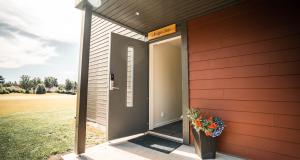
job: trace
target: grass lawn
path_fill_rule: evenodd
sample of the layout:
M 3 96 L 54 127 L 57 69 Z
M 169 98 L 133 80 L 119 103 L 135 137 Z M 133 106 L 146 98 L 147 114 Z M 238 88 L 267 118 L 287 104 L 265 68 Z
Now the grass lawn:
M 0 159 L 7 160 L 36 160 L 47 159 L 51 155 L 67 152 L 72 150 L 74 146 L 74 137 L 76 96 L 72 95 L 56 94 L 37 95 L 27 94 L 11 94 L 7 95 L 0 95 Z M 88 127 L 87 134 L 87 145 L 91 145 L 101 143 L 103 142 L 103 133 Z

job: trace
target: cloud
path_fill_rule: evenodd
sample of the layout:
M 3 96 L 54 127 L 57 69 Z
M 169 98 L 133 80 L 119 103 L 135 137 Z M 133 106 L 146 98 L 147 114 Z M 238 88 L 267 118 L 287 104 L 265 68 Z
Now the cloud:
M 80 10 L 74 8 L 75 5 L 74 0 L 10 0 L 0 0 L 0 21 L 9 25 L 39 36 L 45 39 L 60 41 L 74 43 L 78 43 L 80 38 Z
M 48 60 L 53 57 L 58 55 L 55 50 L 55 47 L 50 46 L 45 42 L 41 40 L 32 38 L 22 35 L 17 32 L 13 32 L 7 37 L 0 37 L 0 49 L 1 53 L 0 62 L 0 68 L 18 68 L 27 65 L 41 65 L 47 64 L 47 60 Z
M 75 4 L 73 0 L 10 0 L 0 0 L 0 68 L 17 68 L 29 65 L 41 65 L 48 64 L 51 57 L 60 56 L 67 53 L 59 52 L 69 46 L 57 45 L 60 44 L 66 44 L 79 45 L 80 35 L 80 11 L 74 8 Z

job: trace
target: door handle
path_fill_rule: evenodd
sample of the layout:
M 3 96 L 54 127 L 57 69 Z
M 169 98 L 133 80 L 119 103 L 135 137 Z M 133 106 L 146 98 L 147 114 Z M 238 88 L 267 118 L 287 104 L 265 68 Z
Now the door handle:
M 110 90 L 119 90 L 119 88 L 117 87 L 115 87 L 115 82 L 114 84 L 115 77 L 113 73 L 111 73 L 110 76 L 110 82 L 109 86 Z

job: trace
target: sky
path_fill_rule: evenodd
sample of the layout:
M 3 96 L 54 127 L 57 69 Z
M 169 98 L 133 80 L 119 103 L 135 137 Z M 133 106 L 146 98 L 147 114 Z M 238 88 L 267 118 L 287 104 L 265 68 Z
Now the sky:
M 81 11 L 75 8 L 75 0 L 0 0 L 0 73 L 5 79 L 5 81 L 19 81 L 20 76 L 25 74 L 30 76 L 43 78 L 47 76 L 53 76 L 57 77 L 60 83 L 64 83 L 65 79 L 77 80 L 78 73 L 79 51 L 81 20 Z

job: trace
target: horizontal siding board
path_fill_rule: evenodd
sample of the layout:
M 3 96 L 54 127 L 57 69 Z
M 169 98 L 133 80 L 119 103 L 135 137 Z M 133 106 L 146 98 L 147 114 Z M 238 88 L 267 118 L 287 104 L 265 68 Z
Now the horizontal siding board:
M 257 100 L 276 101 L 285 101 L 296 102 L 300 102 L 300 98 L 299 100 L 300 94 L 300 89 L 225 89 L 224 92 L 224 99 L 228 99 L 247 100 Z
M 106 92 L 108 90 L 106 89 L 100 89 L 96 87 L 90 87 L 87 89 L 91 92 L 97 92 L 99 95 L 101 93 L 102 95 L 106 95 L 102 92 Z
M 226 142 L 243 146 L 251 148 L 255 148 L 260 150 L 265 151 L 282 154 L 283 155 L 288 155 L 292 157 L 296 157 L 300 158 L 300 152 L 298 152 L 299 147 L 300 149 L 300 144 L 291 143 L 273 140 L 257 137 L 244 135 L 231 133 L 227 132 L 228 133 L 224 132 L 224 137 L 226 136 L 226 140 L 225 137 L 223 140 L 226 144 Z M 242 142 L 244 143 L 239 143 Z
M 278 89 L 280 88 L 284 89 L 295 88 L 300 88 L 300 75 L 275 76 L 253 77 L 246 77 L 247 75 L 245 77 L 241 78 L 232 78 L 235 76 L 222 76 L 225 74 L 214 74 L 214 72 L 212 72 L 213 76 L 209 76 L 209 78 L 217 78 L 218 76 L 218 79 L 206 79 L 194 80 L 190 81 L 190 87 L 194 89 L 270 89 L 274 88 Z M 228 75 L 227 71 L 222 73 L 227 73 Z M 230 71 L 229 74 L 231 74 Z
M 106 117 L 107 116 L 103 114 L 103 111 L 96 112 L 98 111 L 94 110 L 96 111 L 91 110 L 87 112 L 89 114 L 93 116 L 95 120 L 97 118 L 105 119 Z
M 270 66 L 270 73 L 273 74 L 279 75 L 292 74 L 300 74 L 300 68 L 299 70 L 300 62 L 300 61 L 297 61 L 295 62 L 280 63 L 272 64 Z
M 107 102 L 99 103 L 101 102 L 93 102 L 89 101 L 88 103 L 94 107 L 90 107 L 89 111 L 90 113 L 95 112 L 94 115 L 95 113 L 97 116 L 98 112 L 100 116 L 101 114 L 105 117 L 106 116 L 102 113 L 104 113 L 108 110 L 107 109 L 105 106 Z
M 289 156 L 291 155 L 282 154 L 271 152 L 267 152 L 264 150 L 259 150 L 251 148 L 249 149 L 248 150 L 248 155 L 251 157 L 253 157 L 257 155 L 262 155 L 261 158 L 261 159 L 265 159 L 280 160 L 284 160 L 282 159 L 289 160 L 296 160 L 300 158 L 294 157 Z
M 190 62 L 190 70 L 198 70 L 199 68 L 204 69 L 211 69 L 222 68 L 235 67 L 248 66 L 264 64 L 270 64 L 283 62 L 287 62 L 300 60 L 300 56 L 298 53 L 300 52 L 300 48 L 292 48 L 294 49 L 289 49 L 282 51 L 278 51 L 269 53 L 259 54 L 255 54 L 225 58 L 212 60 L 202 61 L 194 61 Z
M 95 62 L 99 61 L 102 62 L 103 60 L 107 60 L 108 58 L 108 56 L 104 54 L 108 54 L 108 52 L 106 51 L 102 51 L 102 53 L 100 54 L 95 54 L 97 55 L 93 56 L 93 60 L 90 62 Z
M 92 23 L 93 26 L 91 30 L 93 34 L 94 33 L 101 31 L 103 28 L 104 30 L 106 26 L 112 25 L 113 24 L 107 21 L 103 20 L 99 23 Z
M 96 57 L 104 54 L 108 54 L 109 50 L 109 47 L 106 47 L 102 48 L 90 53 L 91 58 L 94 57 Z
M 99 85 L 107 82 L 108 81 L 108 77 L 105 77 L 101 74 L 99 74 L 99 70 L 98 72 L 91 73 L 89 76 L 89 78 L 93 79 L 97 79 L 97 84 L 99 84 Z M 94 85 L 90 86 L 92 87 L 96 86 Z
M 104 39 L 102 38 L 110 34 L 112 31 L 117 30 L 121 28 L 120 26 L 108 26 L 111 28 L 103 30 L 102 32 L 94 33 L 92 38 L 91 41 L 91 42 L 95 43 L 96 42 L 102 41 Z
M 100 82 L 95 83 L 91 83 L 90 82 L 89 87 L 95 87 L 99 86 L 95 84 L 99 84 L 99 85 L 103 83 L 104 82 L 108 81 L 108 77 L 101 75 L 94 75 L 92 74 L 97 74 L 97 72 L 92 72 L 91 76 L 100 76 L 98 78 Z
M 268 65 L 257 65 L 255 66 L 247 66 L 230 68 L 214 69 L 210 70 L 194 71 L 190 71 L 190 80 L 201 79 L 205 79 L 205 78 L 209 79 L 224 78 L 245 77 L 249 77 L 264 76 L 270 75 L 270 66 Z
M 101 34 L 105 34 L 110 32 L 109 31 L 111 28 L 116 26 L 116 25 L 111 23 L 111 22 L 106 21 L 106 22 L 101 25 L 98 26 L 96 30 L 93 31 L 91 35 L 91 39 L 94 39 L 94 36 Z
M 197 90 L 191 89 L 190 92 L 190 98 L 193 99 L 201 98 L 202 99 L 224 99 L 223 92 L 224 92 L 223 89 L 219 89 L 203 90 Z
M 89 118 L 87 119 L 90 119 L 95 122 L 102 125 L 103 124 L 105 124 L 106 118 L 104 117 L 98 116 L 100 115 L 95 114 L 95 112 L 86 112 L 92 116 L 90 117 L 95 117 L 93 119 Z
M 299 105 L 300 107 L 300 102 L 282 102 L 262 101 L 252 101 L 232 100 L 218 100 L 202 99 L 196 98 L 198 99 L 192 99 L 190 100 L 190 104 L 192 107 L 208 109 L 217 110 L 239 111 L 242 112 L 266 113 L 286 115 L 293 115 L 300 116 L 300 112 Z
M 96 66 L 101 67 L 99 66 L 103 65 L 103 63 L 108 62 L 108 58 L 110 58 L 104 55 L 99 55 L 101 56 L 95 57 L 93 61 L 91 61 L 90 66 Z
M 101 98 L 95 99 L 90 99 L 89 97 L 88 102 L 91 103 L 99 104 L 97 103 L 101 104 L 105 103 L 105 104 L 109 101 L 106 99 L 99 99 Z M 100 107 L 105 109 L 107 108 L 103 105 Z
M 109 38 L 109 34 L 108 33 L 106 34 L 101 35 L 103 36 L 95 37 L 95 40 L 93 41 L 91 41 L 90 46 L 90 48 L 93 48 L 107 40 Z
M 106 59 L 107 61 L 108 57 L 107 55 L 109 53 L 107 52 L 103 52 L 107 54 L 96 54 L 98 55 L 96 56 L 91 57 L 93 58 L 90 62 L 96 63 L 98 61 L 102 61 L 100 60 Z
M 98 100 L 102 102 L 105 100 L 106 102 L 107 97 L 106 99 L 107 95 L 103 95 L 96 92 L 91 92 L 95 94 L 92 94 L 93 98 L 88 98 L 90 102 L 95 101 L 96 99 L 100 99 Z M 104 108 L 106 108 L 106 106 L 101 107 Z M 91 96 L 90 94 L 89 96 Z
M 106 59 L 107 61 L 104 61 L 104 60 L 93 65 L 91 65 L 89 66 L 91 70 L 88 72 L 91 73 L 94 71 L 101 70 L 103 69 L 98 68 L 108 64 L 108 58 Z
M 195 99 L 195 98 L 206 99 L 222 99 L 241 100 L 252 100 L 273 101 L 283 101 L 300 102 L 300 90 L 298 89 L 216 89 L 202 90 L 198 89 L 200 90 L 191 90 L 190 93 L 190 98 Z
M 88 90 L 92 92 L 93 92 L 93 94 L 99 93 L 98 94 L 102 93 L 104 95 L 103 93 L 107 92 L 107 88 L 106 90 L 103 86 L 103 88 L 99 88 L 102 86 L 99 85 L 94 86 L 88 87 Z
M 95 57 L 89 66 L 89 68 L 90 66 L 92 70 L 96 70 L 98 69 L 99 70 L 103 70 L 98 68 L 101 67 L 102 67 L 108 64 L 109 61 L 109 57 L 100 57 L 103 55 L 98 55 L 100 56 Z
M 274 39 L 258 42 L 260 43 L 252 43 L 222 48 L 220 48 L 208 51 L 198 52 L 193 52 L 191 48 L 189 48 L 189 57 L 190 57 L 189 61 L 202 61 L 218 59 L 227 58 L 238 56 L 249 55 L 253 54 L 277 52 L 283 50 L 287 50 L 296 48 L 300 47 L 299 41 L 300 43 L 300 34 L 293 34 L 291 35 L 282 37 Z
M 100 37 L 97 38 L 99 39 L 94 40 L 91 44 L 90 48 L 94 51 L 98 49 L 98 50 L 103 48 L 103 46 L 99 47 L 98 45 L 100 45 L 106 42 L 107 42 L 108 38 L 109 40 L 110 35 L 109 34 L 105 34 Z
M 275 115 L 274 120 L 276 121 L 274 122 L 277 127 L 282 127 L 296 129 L 300 130 L 300 116 L 296 116 L 282 115 Z
M 100 58 L 102 60 L 104 58 L 100 57 L 103 55 L 100 55 L 96 57 L 93 59 L 94 60 L 90 62 L 93 63 L 99 66 L 107 65 L 108 61 L 107 63 L 108 60 L 108 59 L 109 58 L 105 57 L 107 61 L 103 61 L 99 62 L 98 61 Z
M 105 70 L 101 70 L 97 69 L 97 74 L 100 74 L 101 76 L 108 75 L 107 71 L 108 72 L 109 71 Z M 89 80 L 98 79 L 103 79 L 104 77 L 103 78 L 99 77 L 100 78 L 94 77 L 93 76 L 89 78 L 92 78 Z M 96 65 L 95 69 L 97 67 Z M 91 68 L 92 68 L 92 67 L 91 66 Z
M 94 95 L 95 96 L 104 97 L 108 95 L 102 92 L 104 91 L 101 91 L 89 90 L 90 94 Z
M 98 108 L 90 108 L 92 109 L 88 111 L 88 113 L 96 115 L 98 117 L 100 117 L 105 118 L 106 116 L 106 112 L 105 114 L 104 109 L 102 109 L 96 106 Z
M 91 37 L 91 42 L 92 46 L 94 44 L 100 43 L 105 40 L 107 40 L 104 38 L 109 37 L 109 33 L 111 32 L 100 32 L 98 33 L 94 33 L 92 39 Z M 117 26 L 116 27 L 117 29 Z
M 95 51 L 103 48 L 109 46 L 108 42 L 109 44 L 109 41 L 107 40 L 105 41 L 100 44 L 99 44 L 95 47 L 90 49 L 90 52 L 95 52 Z
M 100 29 L 103 28 L 103 26 L 105 26 L 109 23 L 107 21 L 101 20 L 103 21 L 98 21 L 98 23 L 92 23 L 93 26 L 91 30 L 91 33 L 95 33 L 100 31 L 98 30 L 102 30 Z
M 273 139 L 275 140 L 288 142 L 292 143 L 296 143 L 300 144 L 300 130 L 296 130 L 287 128 L 281 128 L 270 126 L 265 126 L 250 124 L 240 123 L 232 122 L 228 122 L 227 120 L 226 125 L 227 123 L 226 132 L 230 133 L 246 135 L 252 136 L 269 139 L 271 140 Z M 275 134 L 269 134 L 271 133 L 277 133 Z
M 109 23 L 107 23 L 107 24 L 98 29 L 98 31 L 93 34 L 94 35 L 90 37 L 93 39 L 97 37 L 101 37 L 106 34 L 109 33 L 111 33 L 112 30 L 117 30 L 115 29 L 123 28 L 115 24 Z
M 91 107 L 91 111 L 92 109 L 102 111 L 100 112 L 106 111 L 107 107 L 106 109 L 105 104 L 108 102 L 104 101 L 102 102 L 96 101 L 98 102 L 90 100 L 89 99 L 88 103 L 93 104 L 93 107 Z
M 258 159 L 282 160 L 296 160 L 299 158 L 288 156 L 290 155 L 285 155 L 277 153 L 265 151 L 266 150 L 261 150 L 254 148 L 252 148 L 235 144 L 228 142 L 221 142 L 223 143 L 218 143 L 218 147 L 220 151 L 220 152 L 227 153 L 235 153 L 241 156 L 242 157 L 257 157 L 259 154 L 259 158 Z

